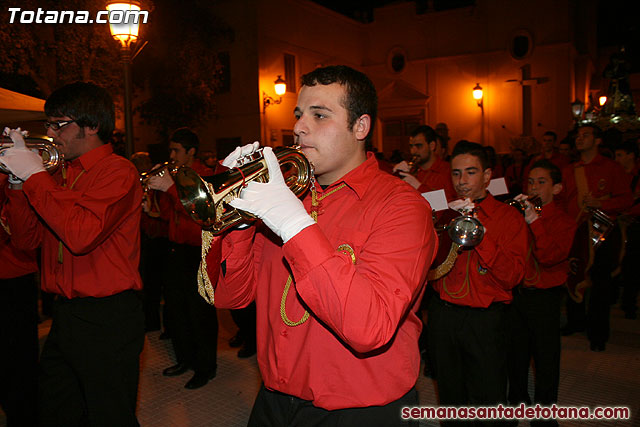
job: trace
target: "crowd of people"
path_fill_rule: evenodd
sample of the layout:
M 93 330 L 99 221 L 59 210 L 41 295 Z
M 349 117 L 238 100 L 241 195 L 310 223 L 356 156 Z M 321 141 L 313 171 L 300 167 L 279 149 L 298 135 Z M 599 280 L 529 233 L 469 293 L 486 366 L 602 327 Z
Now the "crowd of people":
M 637 141 L 607 146 L 600 128 L 584 124 L 558 143 L 555 132 L 545 132 L 538 154 L 515 148 L 505 164 L 492 147 L 465 140 L 450 145 L 448 125 L 418 126 L 409 137 L 406 159 L 398 158 L 391 164 L 369 150 L 379 99 L 369 77 L 347 66 L 327 66 L 304 75 L 294 114 L 296 144 L 313 165 L 314 177 L 301 199 L 288 188 L 273 150 L 255 143 L 238 147 L 218 164 L 213 152 L 200 153 L 199 137 L 189 128 L 176 129 L 169 138 L 169 163 L 155 166 L 147 153 L 136 153 L 129 161 L 113 153 L 109 140 L 114 128 L 114 104 L 106 90 L 91 83 L 73 83 L 54 91 L 45 104 L 47 134 L 65 159 L 57 170 L 46 171 L 40 155 L 26 148 L 21 129 L 5 130 L 14 143 L 0 158 L 8 173 L 0 175 L 1 243 L 0 311 L 3 339 L 12 344 L 1 360 L 18 369 L 2 374 L 0 401 L 10 425 L 135 426 L 139 365 L 145 331 L 159 330 L 172 341 L 176 361 L 161 373 L 172 377 L 194 371 L 184 388 L 203 388 L 217 374 L 218 309 L 230 309 L 239 329 L 229 344 L 239 348 L 238 358 L 256 354 L 263 382 L 249 418 L 249 426 L 373 425 L 415 425 L 400 418 L 401 408 L 419 405 L 415 385 L 421 370 L 436 380 L 440 406 L 482 406 L 556 403 L 558 396 L 561 335 L 586 331 L 592 351 L 604 351 L 609 337 L 609 308 L 622 286 L 622 306 L 628 318 L 636 318 L 637 280 L 639 175 Z M 241 166 L 244 158 L 260 150 L 268 168 L 269 182 L 245 182 L 240 193 L 227 204 L 259 218 L 217 235 L 204 231 L 184 210 L 171 170 L 187 166 L 203 177 Z M 484 231 L 481 241 L 452 250 L 445 224 L 462 214 L 473 218 Z M 37 319 L 37 286 L 53 296 L 51 331 L 38 358 Z M 442 189 L 451 209 L 434 213 L 423 194 Z M 509 188 L 509 203 L 487 191 L 491 180 L 503 176 Z M 594 235 L 594 213 L 601 213 L 612 223 L 606 233 Z M 534 396 L 529 396 L 527 381 L 531 358 L 536 371 Z M 448 262 L 447 270 L 437 277 L 430 275 L 435 267 Z M 566 301 L 567 324 L 561 329 L 562 301 Z

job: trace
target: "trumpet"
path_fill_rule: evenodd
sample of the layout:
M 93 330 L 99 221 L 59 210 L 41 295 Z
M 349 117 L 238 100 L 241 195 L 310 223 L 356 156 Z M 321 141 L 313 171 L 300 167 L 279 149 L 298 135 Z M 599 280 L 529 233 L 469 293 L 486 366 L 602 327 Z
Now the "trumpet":
M 35 141 L 31 138 L 25 142 L 26 148 L 32 151 L 37 150 L 42 159 L 44 169 L 51 173 L 55 171 L 59 166 L 63 158 L 55 146 L 55 145 L 45 140 L 41 140 Z M 13 147 L 14 143 L 8 138 L 0 138 L 0 156 L 3 156 L 6 149 Z M 2 164 L 0 164 L 0 172 L 7 174 L 12 173 Z
M 240 166 L 207 178 L 200 177 L 193 169 L 182 166 L 174 176 L 176 188 L 181 202 L 192 219 L 204 229 L 215 234 L 219 234 L 240 223 L 248 223 L 257 219 L 254 215 L 234 208 L 227 203 L 240 195 L 242 188 L 250 181 L 269 182 L 268 168 L 261 149 L 239 160 Z M 299 149 L 291 147 L 276 147 L 273 151 L 278 159 L 283 176 L 287 185 L 296 196 L 301 197 L 310 186 L 313 173 L 313 169 L 309 161 Z
M 148 182 L 151 177 L 156 176 L 162 176 L 166 173 L 175 174 L 178 168 L 176 168 L 174 162 L 164 162 L 164 163 L 157 165 L 150 170 L 149 171 L 140 173 L 140 181 L 144 188 L 148 190 Z
M 516 200 L 515 198 L 511 199 L 505 201 L 505 203 L 516 208 L 523 216 L 527 207 L 525 202 L 527 201 L 531 203 L 533 207 L 537 214 L 540 214 L 542 210 L 542 201 L 539 195 L 534 195 L 532 196 L 528 196 L 527 199 L 521 200 Z
M 420 160 L 420 156 L 416 154 L 408 161 L 407 162 L 409 169 L 408 171 L 404 171 L 400 169 L 396 170 L 393 174 L 395 176 L 403 179 L 403 175 L 400 174 L 401 171 L 409 174 L 415 177 L 419 169 L 420 165 L 418 162 Z

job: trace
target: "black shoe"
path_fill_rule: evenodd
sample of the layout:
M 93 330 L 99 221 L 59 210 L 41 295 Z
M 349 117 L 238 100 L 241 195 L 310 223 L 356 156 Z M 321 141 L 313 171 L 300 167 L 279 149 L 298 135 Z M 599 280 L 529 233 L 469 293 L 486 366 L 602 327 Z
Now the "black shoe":
M 590 345 L 590 350 L 596 352 L 601 352 L 605 351 L 605 343 L 596 343 L 592 342 Z
M 183 386 L 187 389 L 197 389 L 202 387 L 208 383 L 211 379 L 215 378 L 216 374 L 216 370 L 215 367 L 212 371 L 206 372 L 196 372 L 192 378 Z
M 159 336 L 159 339 L 162 340 L 166 340 L 171 338 L 171 337 L 167 331 L 163 331 Z
M 235 348 L 240 347 L 244 344 L 244 340 L 240 333 L 235 334 L 230 340 L 229 338 L 229 343 L 230 347 Z
M 561 335 L 564 336 L 568 336 L 573 334 L 573 333 L 586 331 L 584 326 L 568 324 L 561 328 Z
M 245 343 L 240 349 L 237 354 L 238 359 L 239 358 L 248 358 L 256 354 L 256 346 L 254 345 L 249 345 Z
M 167 377 L 178 376 L 184 374 L 189 368 L 186 364 L 180 363 L 177 364 L 169 367 L 163 370 L 163 376 L 169 376 Z

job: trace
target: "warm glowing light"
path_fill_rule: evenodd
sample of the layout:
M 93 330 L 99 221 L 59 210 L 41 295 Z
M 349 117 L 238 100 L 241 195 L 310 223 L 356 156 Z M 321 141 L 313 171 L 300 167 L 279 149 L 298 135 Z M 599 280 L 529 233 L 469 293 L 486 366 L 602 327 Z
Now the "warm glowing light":
M 577 120 L 581 118 L 584 110 L 584 103 L 579 100 L 575 100 L 571 105 L 572 113 L 575 119 Z
M 599 99 L 599 105 L 601 106 L 605 105 L 606 101 L 607 101 L 607 97 L 605 96 L 600 96 Z
M 483 91 L 482 87 L 478 84 L 476 84 L 476 85 L 473 89 L 473 98 L 477 101 L 478 101 L 482 100 L 483 96 Z
M 278 96 L 281 96 L 285 94 L 286 90 L 286 82 L 282 79 L 280 75 L 278 75 L 278 79 L 274 82 L 275 86 L 275 91 Z
M 110 30 L 113 37 L 121 43 L 123 47 L 127 47 L 138 39 L 139 25 L 142 18 L 138 12 L 141 10 L 138 2 L 133 1 L 128 3 L 124 2 L 116 2 L 107 4 L 106 8 L 109 12 Z

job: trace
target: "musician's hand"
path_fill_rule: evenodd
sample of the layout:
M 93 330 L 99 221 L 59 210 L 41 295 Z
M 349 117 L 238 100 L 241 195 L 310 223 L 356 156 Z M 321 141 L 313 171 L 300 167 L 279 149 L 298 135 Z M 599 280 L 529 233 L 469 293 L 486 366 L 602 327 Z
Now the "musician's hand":
M 3 151 L 0 156 L 0 162 L 10 171 L 12 175 L 24 182 L 34 174 L 45 170 L 41 156 L 37 153 L 22 147 L 15 148 L 15 146 Z
M 28 136 L 28 130 L 23 130 L 19 127 L 15 129 L 10 129 L 9 127 L 5 127 L 2 135 L 10 137 L 14 144 L 14 148 L 25 148 L 26 146 L 24 139 L 24 137 Z
M 253 153 L 260 148 L 260 144 L 257 140 L 251 144 L 243 145 L 245 146 L 238 147 L 222 161 L 222 165 L 228 168 L 234 168 L 238 166 L 238 161 L 241 157 L 249 155 Z
M 410 168 L 407 162 L 405 161 L 403 161 L 395 165 L 392 171 L 394 173 L 397 171 L 409 172 Z
M 528 225 L 537 220 L 539 216 L 533 204 L 528 201 L 528 196 L 523 194 L 520 194 L 513 198 L 525 204 L 524 218 Z
M 398 170 L 398 174 L 402 177 L 403 181 L 404 181 L 411 185 L 413 188 L 418 189 L 421 185 L 421 183 L 417 178 L 410 174 L 401 170 Z
M 597 198 L 596 198 L 590 194 L 586 194 L 583 200 L 583 204 L 588 207 L 593 208 L 601 208 L 602 206 L 602 201 Z
M 456 211 L 463 213 L 466 213 L 471 211 L 475 208 L 475 204 L 472 202 L 470 198 L 465 198 L 467 199 L 461 200 L 462 199 L 455 200 L 449 203 L 448 204 L 449 208 Z
M 164 192 L 166 192 L 174 183 L 173 179 L 169 173 L 165 171 L 163 174 L 155 175 L 150 177 L 148 181 L 148 186 L 150 189 L 157 190 Z
M 282 175 L 277 158 L 270 147 L 263 148 L 263 154 L 267 164 L 270 179 L 268 183 L 251 182 L 241 192 L 240 197 L 233 200 L 229 203 L 233 207 L 253 214 L 262 219 L 264 223 L 286 243 L 290 239 L 307 227 L 314 224 L 314 221 L 306 211 L 302 203 L 287 186 Z

